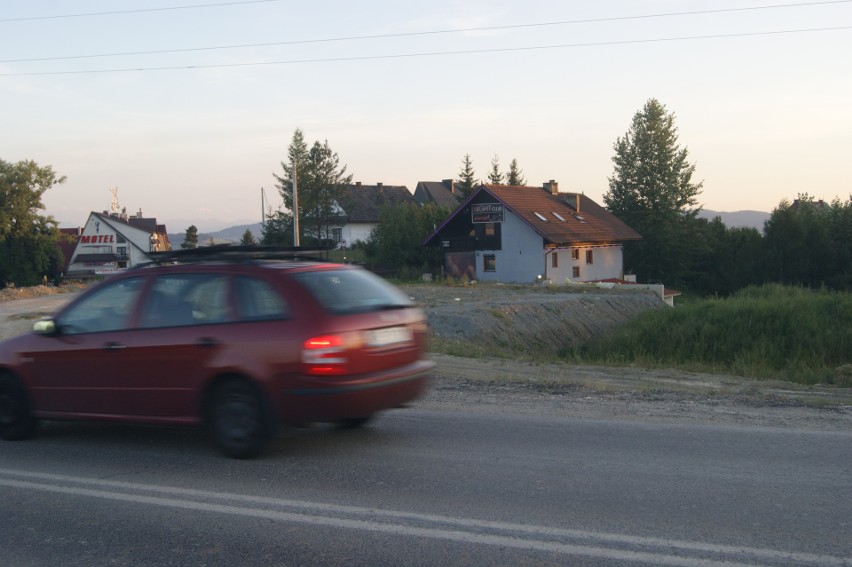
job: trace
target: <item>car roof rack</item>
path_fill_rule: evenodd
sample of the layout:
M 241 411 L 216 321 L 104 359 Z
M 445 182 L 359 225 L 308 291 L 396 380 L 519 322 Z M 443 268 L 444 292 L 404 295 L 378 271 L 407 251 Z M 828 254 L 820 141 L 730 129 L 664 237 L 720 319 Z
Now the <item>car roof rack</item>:
M 226 244 L 159 252 L 149 253 L 150 262 L 139 265 L 158 265 L 170 263 L 189 263 L 213 261 L 234 262 L 249 262 L 261 260 L 283 260 L 328 262 L 327 253 L 330 248 L 315 248 L 272 246 L 242 245 L 230 245 Z M 323 252 L 326 257 L 322 257 Z

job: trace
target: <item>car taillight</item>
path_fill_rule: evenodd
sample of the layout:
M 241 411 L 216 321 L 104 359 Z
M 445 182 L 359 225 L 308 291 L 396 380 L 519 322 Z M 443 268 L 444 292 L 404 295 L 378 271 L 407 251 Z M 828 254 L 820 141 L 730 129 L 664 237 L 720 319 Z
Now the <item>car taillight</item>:
M 347 374 L 349 364 L 349 350 L 355 346 L 357 337 L 351 334 L 343 335 L 324 335 L 306 340 L 303 345 L 302 356 L 303 369 L 306 374 L 326 376 Z

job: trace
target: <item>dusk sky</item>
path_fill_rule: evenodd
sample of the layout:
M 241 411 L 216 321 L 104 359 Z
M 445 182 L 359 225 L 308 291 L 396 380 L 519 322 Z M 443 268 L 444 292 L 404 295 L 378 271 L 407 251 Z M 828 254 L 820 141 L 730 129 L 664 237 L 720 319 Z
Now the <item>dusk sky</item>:
M 485 178 L 496 154 L 504 170 L 516 158 L 530 186 L 556 179 L 561 191 L 581 191 L 601 204 L 612 172 L 613 144 L 649 98 L 656 98 L 675 114 L 680 140 L 704 185 L 699 202 L 716 211 L 769 210 L 804 191 L 821 199 L 850 198 L 852 176 L 852 0 L 787 2 L 751 0 L 448 1 L 220 0 L 4 0 L 0 10 L 0 159 L 48 164 L 68 180 L 44 194 L 45 210 L 64 226 L 83 225 L 90 211 L 108 210 L 114 186 L 121 206 L 159 219 L 174 234 L 194 223 L 202 232 L 261 220 L 261 187 L 274 208 L 281 204 L 274 180 L 295 128 L 302 128 L 308 143 L 327 140 L 356 182 L 406 185 L 412 192 L 418 182 L 458 177 L 463 155 L 470 153 L 478 178 Z

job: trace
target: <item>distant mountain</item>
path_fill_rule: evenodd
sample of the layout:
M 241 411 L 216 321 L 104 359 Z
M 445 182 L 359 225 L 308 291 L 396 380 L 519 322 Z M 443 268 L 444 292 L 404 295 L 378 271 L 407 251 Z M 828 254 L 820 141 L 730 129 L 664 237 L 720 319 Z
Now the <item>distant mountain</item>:
M 722 212 L 703 209 L 698 216 L 710 220 L 718 216 L 726 227 L 731 228 L 739 227 L 754 228 L 762 232 L 764 227 L 764 222 L 770 218 L 771 214 L 766 212 L 748 210 L 728 212 Z
M 198 233 L 198 241 L 199 245 L 208 245 L 212 240 L 213 244 L 238 244 L 241 240 L 246 230 L 250 230 L 254 236 L 256 240 L 260 241 L 261 233 L 261 223 L 254 223 L 229 227 L 215 232 Z M 168 235 L 173 250 L 179 249 L 185 238 L 185 232 Z

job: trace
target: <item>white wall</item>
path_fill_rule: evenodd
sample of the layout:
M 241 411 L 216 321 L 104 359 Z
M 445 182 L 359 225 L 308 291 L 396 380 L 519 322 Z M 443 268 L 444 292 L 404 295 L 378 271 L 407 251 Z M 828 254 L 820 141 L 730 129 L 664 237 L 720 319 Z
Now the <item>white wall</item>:
M 592 281 L 613 278 L 621 279 L 623 275 L 623 249 L 621 245 L 611 246 L 594 246 L 571 248 L 560 248 L 548 251 L 546 264 L 547 268 L 546 278 L 550 283 L 559 284 L 569 281 Z M 593 264 L 586 264 L 586 253 L 591 249 L 593 257 Z M 552 257 L 554 253 L 558 254 L 558 268 L 553 268 L 552 263 Z M 576 266 L 580 268 L 580 278 L 573 277 L 573 268 Z M 572 252 L 575 248 L 580 252 L 577 260 L 572 259 Z
M 348 224 L 342 227 L 341 232 L 341 237 L 346 243 L 347 247 L 354 245 L 359 240 L 365 242 L 369 240 L 373 228 L 378 225 L 374 224 L 362 223 L 364 224 Z
M 482 281 L 512 283 L 530 283 L 536 281 L 536 276 L 545 274 L 545 267 L 543 253 L 544 247 L 543 238 L 515 215 L 507 212 L 501 228 L 502 250 L 489 251 L 485 250 L 476 252 L 477 270 L 477 278 Z M 494 254 L 496 262 L 496 272 L 484 272 L 484 255 Z

